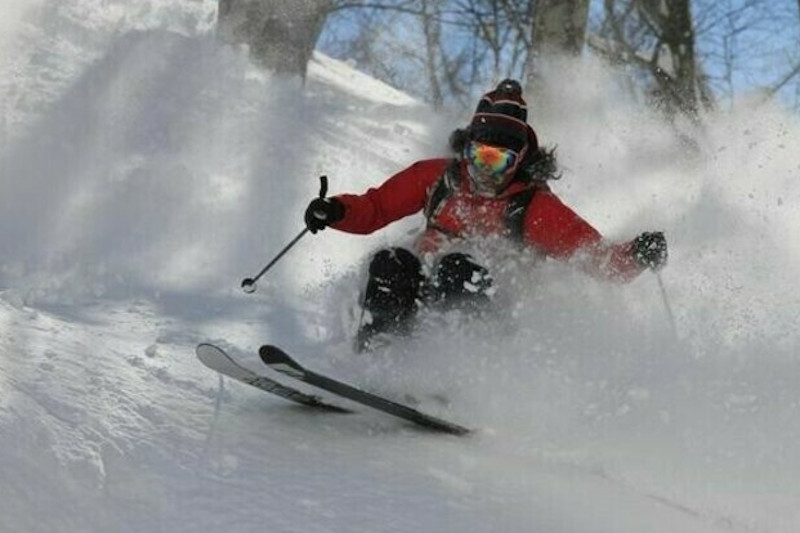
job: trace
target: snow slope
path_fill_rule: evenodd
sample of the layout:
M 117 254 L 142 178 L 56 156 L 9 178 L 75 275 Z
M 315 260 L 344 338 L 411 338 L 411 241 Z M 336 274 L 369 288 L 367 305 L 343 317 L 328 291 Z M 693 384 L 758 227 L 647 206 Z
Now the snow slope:
M 302 228 L 301 214 L 324 172 L 334 192 L 362 190 L 418 158 L 442 154 L 448 131 L 467 117 L 439 116 L 406 96 L 320 54 L 313 59 L 308 87 L 253 71 L 240 51 L 219 48 L 209 32 L 214 2 L 41 1 L 4 6 L 0 86 L 0 467 L 0 532 L 170 531 L 383 532 L 399 531 L 694 532 L 794 532 L 800 530 L 800 406 L 797 319 L 800 314 L 798 184 L 800 127 L 795 116 L 747 102 L 711 118 L 695 144 L 675 142 L 673 133 L 635 105 L 617 98 L 613 76 L 592 64 L 551 76 L 555 86 L 570 86 L 563 108 L 540 114 L 532 101 L 532 122 L 546 144 L 557 144 L 566 175 L 555 190 L 611 238 L 627 238 L 645 229 L 664 228 L 671 243 L 671 264 L 662 277 L 677 318 L 678 339 L 672 331 L 656 281 L 650 274 L 625 287 L 597 283 L 563 265 L 492 264 L 511 314 L 505 322 L 472 323 L 432 316 L 439 328 L 373 357 L 354 356 L 348 349 L 364 261 L 375 247 L 408 240 L 421 221 L 416 216 L 368 238 L 326 232 L 303 240 L 249 297 L 237 290 L 240 279 L 255 272 Z M 240 384 L 221 380 L 194 359 L 196 342 L 225 338 L 249 367 L 260 368 L 254 351 L 265 339 L 281 344 L 311 366 L 381 391 L 446 394 L 451 406 L 425 405 L 431 411 L 480 428 L 468 439 L 427 434 L 376 413 L 336 416 L 310 413 Z

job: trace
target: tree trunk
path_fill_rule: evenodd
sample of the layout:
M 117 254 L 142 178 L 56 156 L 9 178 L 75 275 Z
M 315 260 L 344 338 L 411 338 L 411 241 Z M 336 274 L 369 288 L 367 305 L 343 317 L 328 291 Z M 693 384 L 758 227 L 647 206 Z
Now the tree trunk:
M 559 58 L 566 56 L 579 56 L 584 46 L 589 8 L 589 0 L 538 0 L 533 21 L 533 33 L 526 68 L 526 91 L 532 95 L 539 105 L 540 117 L 544 118 L 553 101 L 558 96 L 549 92 L 545 81 L 548 70 L 558 68 Z
M 658 31 L 659 44 L 653 57 L 652 68 L 658 84 L 658 99 L 668 113 L 672 115 L 679 111 L 688 116 L 695 117 L 703 96 L 702 84 L 697 73 L 695 51 L 695 38 L 690 5 L 690 0 L 641 0 L 640 7 L 644 16 Z
M 579 55 L 583 49 L 588 18 L 589 0 L 540 0 L 536 7 L 532 46 L 534 55 L 558 54 L 565 55 Z
M 234 44 L 248 44 L 252 61 L 263 67 L 276 72 L 297 75 L 305 78 L 308 62 L 315 47 L 333 0 L 219 0 L 217 28 L 219 37 L 224 41 Z
M 649 96 L 670 118 L 680 113 L 696 121 L 700 107 L 713 107 L 711 92 L 697 62 L 695 51 L 695 36 L 690 0 L 605 0 L 606 25 L 611 39 L 611 46 L 604 51 L 610 58 L 623 64 L 633 64 L 648 71 L 653 80 Z
M 439 10 L 439 6 L 430 0 L 423 0 L 422 9 L 422 21 L 426 44 L 426 54 L 425 59 L 431 94 L 431 98 L 434 109 L 438 110 L 442 108 L 444 99 L 439 78 L 439 70 L 437 67 L 437 57 L 439 49 L 441 32 L 438 14 Z

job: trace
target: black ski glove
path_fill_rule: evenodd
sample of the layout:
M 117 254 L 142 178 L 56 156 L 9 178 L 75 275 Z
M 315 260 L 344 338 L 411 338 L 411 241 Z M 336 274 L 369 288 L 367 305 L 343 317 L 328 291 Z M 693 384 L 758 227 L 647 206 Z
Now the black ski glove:
M 305 225 L 313 234 L 343 219 L 345 212 L 345 208 L 341 201 L 335 198 L 316 198 L 310 202 L 305 214 Z
M 632 252 L 634 260 L 641 266 L 657 271 L 664 267 L 667 261 L 668 257 L 667 243 L 663 232 L 644 232 L 635 238 L 632 242 Z

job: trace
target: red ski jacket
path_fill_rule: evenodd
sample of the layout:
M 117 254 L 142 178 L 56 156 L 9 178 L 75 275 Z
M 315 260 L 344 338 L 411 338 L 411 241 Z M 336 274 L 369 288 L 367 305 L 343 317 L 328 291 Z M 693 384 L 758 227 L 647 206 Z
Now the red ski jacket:
M 419 253 L 435 252 L 448 239 L 476 236 L 508 235 L 506 211 L 510 198 L 532 186 L 514 181 L 499 197 L 489 197 L 476 194 L 468 177 L 466 167 L 462 161 L 456 170 L 460 175 L 457 186 L 431 210 L 430 202 L 439 181 L 444 178 L 452 159 L 433 159 L 418 162 L 391 177 L 378 188 L 372 188 L 362 195 L 343 194 L 336 197 L 345 207 L 345 217 L 332 226 L 341 231 L 359 234 L 369 234 L 399 219 L 418 213 L 428 206 L 427 227 L 417 243 Z M 587 272 L 601 278 L 620 281 L 630 281 L 645 269 L 633 261 L 630 242 L 612 244 L 605 241 L 599 232 L 559 200 L 557 196 L 545 187 L 534 191 L 526 209 L 522 223 L 522 242 L 546 256 L 561 260 L 574 260 Z

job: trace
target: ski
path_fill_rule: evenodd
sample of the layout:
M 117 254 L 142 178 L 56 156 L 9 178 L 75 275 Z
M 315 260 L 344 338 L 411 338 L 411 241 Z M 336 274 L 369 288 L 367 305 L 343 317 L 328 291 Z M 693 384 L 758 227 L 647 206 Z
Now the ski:
M 457 424 L 427 414 L 405 405 L 387 399 L 378 395 L 364 391 L 347 384 L 309 370 L 302 366 L 277 346 L 265 345 L 260 348 L 259 354 L 264 362 L 271 368 L 283 374 L 358 403 L 406 420 L 427 428 L 458 435 L 468 434 L 471 430 Z
M 314 408 L 333 412 L 348 413 L 352 412 L 351 410 L 328 403 L 318 397 L 284 385 L 270 378 L 258 374 L 240 365 L 223 350 L 217 346 L 206 343 L 202 343 L 197 346 L 195 351 L 198 358 L 205 366 L 235 380 L 255 387 L 263 391 L 271 393 L 293 402 Z

